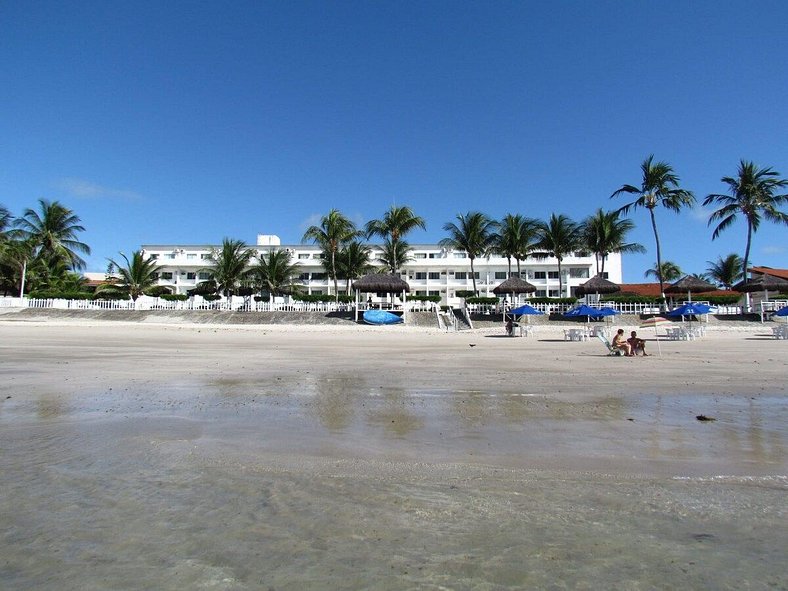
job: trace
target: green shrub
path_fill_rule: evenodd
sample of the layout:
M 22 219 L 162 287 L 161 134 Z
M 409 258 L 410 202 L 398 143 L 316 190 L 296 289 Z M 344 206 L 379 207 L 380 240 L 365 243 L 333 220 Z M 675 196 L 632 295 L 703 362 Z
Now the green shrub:
M 528 298 L 528 302 L 532 304 L 567 304 L 572 305 L 578 302 L 578 298 L 570 297 L 557 298 L 545 297 L 532 297 Z
M 211 302 L 219 300 L 222 297 L 218 294 L 206 294 L 202 296 L 205 301 Z
M 169 301 L 186 301 L 189 296 L 185 294 L 171 294 L 163 294 L 159 296 L 162 300 Z
M 457 290 L 455 293 L 457 297 L 462 298 L 471 298 L 475 296 L 476 294 L 477 293 L 472 290 Z
M 407 299 L 410 301 L 431 302 L 437 303 L 441 301 L 441 295 L 409 295 Z
M 498 297 L 484 297 L 481 296 L 477 297 L 470 297 L 466 299 L 466 303 L 471 304 L 492 305 L 496 305 L 498 301 Z
M 254 296 L 254 298 L 253 298 L 255 302 L 270 302 L 270 296 Z
M 171 289 L 166 286 L 154 286 L 144 291 L 145 295 L 152 297 L 160 297 L 166 294 L 171 295 L 172 293 Z
M 56 290 L 39 290 L 26 294 L 26 297 L 32 299 L 55 299 L 78 300 L 88 300 L 93 299 L 94 294 L 87 292 L 72 292 Z

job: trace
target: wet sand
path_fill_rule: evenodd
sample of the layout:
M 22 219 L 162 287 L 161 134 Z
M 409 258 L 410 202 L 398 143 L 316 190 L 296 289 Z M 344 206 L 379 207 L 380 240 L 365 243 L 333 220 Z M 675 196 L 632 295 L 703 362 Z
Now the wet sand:
M 786 588 L 788 433 L 785 378 L 788 373 L 788 343 L 770 339 L 770 326 L 716 332 L 692 342 L 649 343 L 650 358 L 610 358 L 598 341 L 564 342 L 560 330 L 542 327 L 536 338 L 505 338 L 497 330 L 451 333 L 411 327 L 167 326 L 103 323 L 0 322 L 2 386 L 0 390 L 0 587 L 19 589 L 557 589 Z M 700 413 L 716 420 L 698 422 Z

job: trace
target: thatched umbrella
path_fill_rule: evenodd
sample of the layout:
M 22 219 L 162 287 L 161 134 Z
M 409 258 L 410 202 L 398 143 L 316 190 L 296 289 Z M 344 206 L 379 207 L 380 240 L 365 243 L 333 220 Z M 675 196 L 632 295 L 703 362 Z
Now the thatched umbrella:
M 581 295 L 596 294 L 598 299 L 598 294 L 608 294 L 620 291 L 621 287 L 598 274 L 576 288 L 576 294 Z
M 681 294 L 685 292 L 687 293 L 688 299 L 691 303 L 691 294 L 713 291 L 717 289 L 715 285 L 713 285 L 706 281 L 690 275 L 687 275 L 682 278 L 665 289 L 665 293 L 672 294 Z
M 768 292 L 773 291 L 788 292 L 788 280 L 774 276 L 765 274 L 761 274 L 756 277 L 740 282 L 732 287 L 733 290 L 744 293 L 748 293 L 760 291 Z
M 356 294 L 355 319 L 358 320 L 359 297 L 359 292 L 391 293 L 402 294 L 403 308 L 405 303 L 405 294 L 410 291 L 409 284 L 398 275 L 394 274 L 377 273 L 364 276 L 351 285 Z
M 744 293 L 748 293 L 757 292 L 762 290 L 764 293 L 764 301 L 768 302 L 768 291 L 773 291 L 788 292 L 788 281 L 779 277 L 765 274 L 761 274 L 750 279 L 742 281 L 732 287 L 733 290 Z M 746 304 L 749 312 L 749 299 Z
M 512 295 L 512 301 L 514 302 L 515 298 L 515 294 L 530 293 L 535 292 L 537 287 L 518 277 L 511 277 L 504 281 L 492 290 L 496 296 L 510 294 Z

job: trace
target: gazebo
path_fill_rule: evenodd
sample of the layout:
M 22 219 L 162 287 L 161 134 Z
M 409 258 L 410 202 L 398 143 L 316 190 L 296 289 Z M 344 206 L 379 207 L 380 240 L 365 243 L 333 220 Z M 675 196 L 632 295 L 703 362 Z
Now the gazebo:
M 403 305 L 403 311 L 406 300 L 406 293 L 410 291 L 409 284 L 398 275 L 394 274 L 377 273 L 364 276 L 352 284 L 356 296 L 355 301 L 355 320 L 358 321 L 359 299 L 360 292 L 388 293 L 401 294 Z
M 733 290 L 742 293 L 750 293 L 763 291 L 764 296 L 762 302 L 768 302 L 768 291 L 776 291 L 784 293 L 788 293 L 788 280 L 771 275 L 762 274 L 755 277 L 740 282 L 732 287 Z M 761 313 L 763 316 L 763 306 L 761 303 Z M 749 307 L 749 298 L 746 305 Z
M 692 302 L 691 297 L 691 293 L 699 293 L 713 291 L 717 290 L 716 286 L 704 280 L 691 275 L 686 275 L 665 289 L 665 294 L 680 294 L 687 293 L 688 301 Z
M 610 281 L 598 274 L 576 288 L 576 295 L 602 294 L 607 294 L 619 292 L 621 290 L 620 286 Z
M 504 281 L 492 290 L 496 296 L 510 294 L 512 295 L 512 302 L 514 304 L 515 294 L 530 293 L 534 292 L 537 288 L 533 285 L 518 277 L 511 277 Z M 505 320 L 506 309 L 504 309 L 503 311 Z

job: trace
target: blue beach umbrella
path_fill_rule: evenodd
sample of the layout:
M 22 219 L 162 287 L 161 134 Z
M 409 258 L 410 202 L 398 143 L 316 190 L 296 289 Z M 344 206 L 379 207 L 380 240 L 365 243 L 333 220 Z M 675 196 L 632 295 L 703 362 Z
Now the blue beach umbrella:
M 786 317 L 788 317 L 788 306 L 784 306 L 774 313 L 775 316 Z
M 666 316 L 673 317 L 697 315 L 710 313 L 711 307 L 705 304 L 689 302 L 667 313 Z
M 543 315 L 544 313 L 536 309 L 528 304 L 525 304 L 509 311 L 509 313 L 516 316 L 525 315 Z
M 594 308 L 585 304 L 582 304 L 567 311 L 563 315 L 567 317 L 580 317 L 585 316 L 589 318 L 599 318 L 607 316 L 611 316 L 617 314 L 618 312 L 609 307 L 601 308 Z

